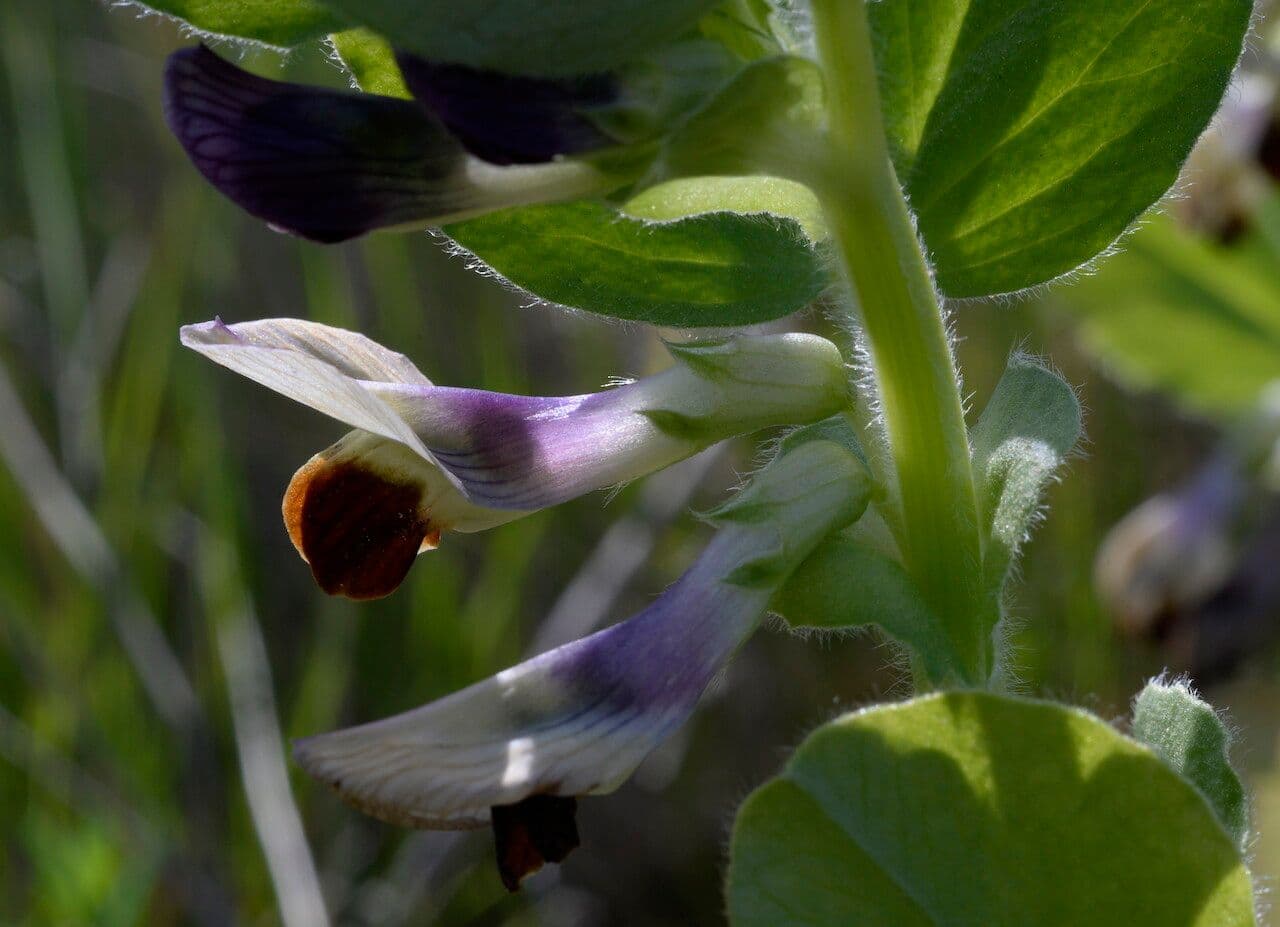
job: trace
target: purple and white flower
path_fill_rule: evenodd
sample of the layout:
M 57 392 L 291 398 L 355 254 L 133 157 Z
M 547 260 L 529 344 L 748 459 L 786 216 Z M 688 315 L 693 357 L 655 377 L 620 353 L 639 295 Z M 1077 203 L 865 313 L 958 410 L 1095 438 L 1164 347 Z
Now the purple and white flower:
M 838 348 L 823 338 L 805 334 L 753 336 L 669 346 L 676 363 L 664 372 L 597 393 L 565 397 L 532 397 L 434 385 L 408 359 L 352 332 L 300 320 L 279 319 L 229 325 L 218 320 L 183 328 L 182 342 L 218 363 L 357 429 L 299 469 L 285 494 L 284 517 L 291 537 L 324 590 L 357 598 L 385 596 L 401 582 L 419 551 L 436 546 L 442 531 L 481 531 L 592 491 L 623 483 L 667 466 L 725 438 L 771 426 L 812 422 L 836 413 L 846 400 L 846 378 Z
M 578 843 L 573 819 L 576 797 L 614 791 L 646 756 L 688 718 L 709 683 L 759 623 L 775 590 L 824 537 L 858 517 L 866 504 L 869 484 L 863 466 L 852 454 L 834 443 L 814 440 L 776 459 L 728 506 L 712 516 L 721 528 L 692 568 L 645 610 L 624 622 L 534 658 L 436 702 L 398 716 L 297 742 L 294 756 L 305 769 L 364 812 L 393 823 L 424 828 L 495 827 L 500 871 L 509 889 L 545 861 L 557 861 Z

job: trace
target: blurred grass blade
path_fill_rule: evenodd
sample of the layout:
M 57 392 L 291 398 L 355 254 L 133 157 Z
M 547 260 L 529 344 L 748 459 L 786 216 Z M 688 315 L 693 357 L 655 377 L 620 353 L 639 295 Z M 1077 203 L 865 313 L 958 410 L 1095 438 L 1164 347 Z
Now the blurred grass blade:
M 170 646 L 149 608 L 124 574 L 115 553 L 100 528 L 60 472 L 26 412 L 5 371 L 0 366 L 0 458 L 4 460 L 48 534 L 74 568 L 101 595 L 121 643 L 157 712 L 175 729 L 185 731 L 200 714 L 196 693 L 179 659 Z
M 211 614 L 225 679 L 243 785 L 252 818 L 276 892 L 283 924 L 287 927 L 327 927 L 329 921 L 320 884 L 288 778 L 285 743 L 279 725 L 267 652 L 255 611 L 236 565 L 234 552 L 208 528 L 200 527 L 197 568 L 202 600 Z

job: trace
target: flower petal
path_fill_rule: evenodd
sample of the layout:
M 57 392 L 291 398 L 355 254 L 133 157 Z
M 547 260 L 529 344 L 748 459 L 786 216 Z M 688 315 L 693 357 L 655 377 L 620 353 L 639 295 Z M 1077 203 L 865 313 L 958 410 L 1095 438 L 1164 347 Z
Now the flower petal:
M 618 99 L 617 81 L 606 74 L 566 78 L 535 78 L 474 69 L 463 65 L 432 63 L 410 53 L 400 52 L 395 57 L 409 91 L 473 154 L 493 164 L 522 164 L 548 162 L 558 155 L 584 153 L 616 143 L 583 114 L 584 109 L 606 106 Z
M 500 877 L 508 891 L 517 891 L 523 878 L 541 868 L 545 862 L 560 862 L 580 844 L 576 821 L 576 798 L 548 795 L 533 795 L 515 804 L 492 807 L 492 818 Z
M 814 421 L 838 411 L 845 398 L 845 376 L 839 352 L 831 343 L 812 335 L 744 336 L 728 341 L 670 347 L 677 363 L 662 373 L 596 394 L 566 397 L 529 397 L 433 385 L 408 360 L 356 334 L 312 323 L 283 319 L 230 325 L 217 321 L 183 328 L 182 343 L 253 380 L 359 429 L 299 469 L 287 492 L 283 511 L 291 538 L 325 590 L 360 598 L 387 595 L 403 578 L 417 550 L 433 547 L 442 530 L 483 531 L 529 512 L 651 473 L 722 439 L 768 426 Z
M 358 430 L 310 460 L 292 478 L 281 506 L 288 534 L 302 558 L 310 565 L 314 577 L 324 592 L 358 599 L 385 597 L 399 586 L 419 553 L 437 547 L 441 529 L 433 516 L 427 488 L 439 477 L 428 464 L 403 445 Z
M 726 437 L 776 425 L 813 421 L 837 411 L 844 398 L 845 382 L 842 360 L 834 345 L 813 335 L 744 336 L 726 341 L 671 347 L 678 363 L 664 372 L 595 394 L 564 397 L 531 397 L 432 385 L 408 361 L 352 333 L 312 323 L 281 319 L 228 325 L 217 321 L 183 328 L 182 343 L 257 382 L 353 426 L 402 443 L 443 469 L 468 502 L 485 509 L 532 511 L 654 472 Z M 492 513 L 485 513 L 473 527 L 465 517 L 452 525 L 459 530 L 478 530 L 492 526 Z M 399 377 L 397 365 L 406 365 L 409 372 Z
M 166 69 L 164 103 L 167 122 L 197 168 L 215 187 L 247 211 L 282 230 L 321 242 L 338 242 L 379 228 L 432 226 L 509 206 L 574 198 L 603 192 L 619 184 L 587 165 L 569 162 L 522 168 L 498 168 L 471 157 L 443 127 L 414 102 L 275 81 L 258 77 L 224 61 L 203 45 L 174 52 Z
M 431 455 L 404 420 L 363 386 L 362 381 L 407 382 L 425 386 L 431 383 L 405 358 L 356 333 L 295 319 L 231 325 L 216 320 L 181 328 L 181 344 L 258 383 L 351 426 L 405 444 L 429 461 Z
M 384 720 L 296 742 L 297 762 L 355 806 L 383 820 L 416 827 L 445 828 L 479 826 L 494 819 L 491 807 L 516 805 L 535 795 L 572 796 L 609 792 L 618 786 L 645 756 L 689 716 L 712 678 L 759 622 L 775 589 L 824 536 L 860 515 L 869 493 L 863 466 L 849 452 L 829 442 L 816 441 L 801 446 L 769 466 L 743 495 L 743 505 L 725 509 L 723 526 L 692 568 L 647 608 L 626 621 L 532 659 L 434 703 Z
M 714 543 L 695 567 L 648 608 L 627 621 L 533 659 L 427 706 L 384 720 L 297 742 L 294 756 L 309 773 L 335 788 L 344 799 L 367 813 L 392 823 L 427 828 L 482 826 L 490 821 L 490 806 L 514 804 L 536 793 L 572 796 L 613 791 L 657 744 L 686 719 L 721 664 L 757 623 L 768 602 L 769 592 L 720 583 L 720 575 L 744 553 L 738 544 Z

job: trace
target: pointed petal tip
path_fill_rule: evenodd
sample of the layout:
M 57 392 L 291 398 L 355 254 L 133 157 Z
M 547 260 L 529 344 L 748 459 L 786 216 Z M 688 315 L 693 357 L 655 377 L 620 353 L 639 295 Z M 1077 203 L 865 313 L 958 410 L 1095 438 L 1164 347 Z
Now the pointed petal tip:
M 192 348 L 202 345 L 235 343 L 241 340 L 235 332 L 232 326 L 224 322 L 220 316 L 208 321 L 184 325 L 179 329 L 180 343 L 185 346 Z
M 294 474 L 284 496 L 281 512 L 290 538 L 302 559 L 309 564 L 315 580 L 326 593 L 359 600 L 382 598 L 394 592 L 405 578 L 419 553 L 438 547 L 441 528 L 432 522 L 423 504 L 423 487 L 404 475 L 384 472 L 375 461 L 345 453 L 341 441 L 336 447 L 316 455 Z

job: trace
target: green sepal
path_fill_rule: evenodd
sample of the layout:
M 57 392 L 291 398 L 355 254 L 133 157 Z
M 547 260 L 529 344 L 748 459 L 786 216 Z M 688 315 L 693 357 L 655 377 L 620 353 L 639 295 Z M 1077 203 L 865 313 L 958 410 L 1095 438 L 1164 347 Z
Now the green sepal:
M 1198 789 L 1213 809 L 1222 825 L 1240 847 L 1244 847 L 1248 831 L 1248 810 L 1245 790 L 1229 759 L 1230 734 L 1222 718 L 1183 681 L 1155 679 L 1150 681 L 1134 701 L 1132 729 L 1133 736 L 1147 745 L 1176 772 Z
M 831 441 L 843 447 L 861 460 L 865 465 L 867 461 L 866 453 L 857 435 L 844 415 L 836 415 L 815 423 L 794 429 L 785 435 L 779 443 L 779 453 L 786 453 L 809 441 L 820 440 Z
M 772 550 L 763 550 L 751 559 L 741 564 L 726 575 L 724 581 L 730 584 L 753 589 L 775 589 L 785 581 L 795 567 L 794 558 L 788 558 L 781 538 L 777 536 Z M 737 523 L 750 523 L 751 519 L 732 519 Z
M 992 593 L 1000 590 L 1037 514 L 1042 490 L 1080 438 L 1082 423 L 1080 404 L 1071 387 L 1044 363 L 1028 355 L 1014 354 L 970 437 L 982 528 L 986 541 L 984 553 L 985 582 Z
M 664 409 L 638 410 L 664 433 L 671 437 L 697 444 L 711 443 L 723 437 L 724 425 L 713 416 L 695 416 Z
M 863 463 L 838 444 L 816 440 L 777 457 L 752 477 L 751 482 L 724 504 L 702 516 L 716 527 L 737 526 L 764 533 L 765 538 L 754 555 L 740 564 L 725 578 L 727 582 L 752 588 L 776 588 L 813 551 L 826 534 L 815 536 L 814 524 L 829 525 L 828 533 L 850 524 L 862 516 L 870 497 L 871 481 Z
M 817 421 L 843 406 L 848 400 L 842 358 L 835 344 L 814 335 L 793 334 L 766 338 L 740 337 L 685 343 L 665 343 L 676 364 L 669 374 L 655 385 L 638 412 L 669 436 L 684 441 L 704 445 L 737 434 L 780 422 L 799 423 Z

